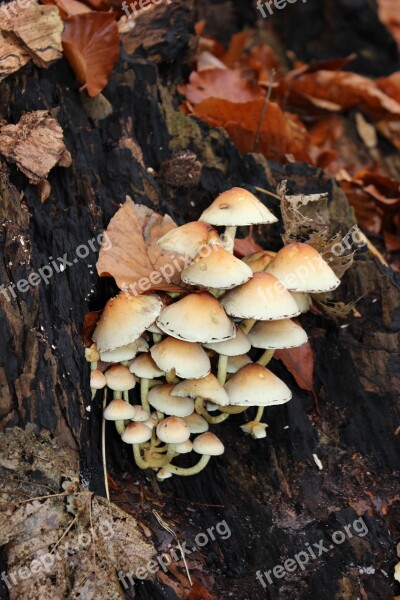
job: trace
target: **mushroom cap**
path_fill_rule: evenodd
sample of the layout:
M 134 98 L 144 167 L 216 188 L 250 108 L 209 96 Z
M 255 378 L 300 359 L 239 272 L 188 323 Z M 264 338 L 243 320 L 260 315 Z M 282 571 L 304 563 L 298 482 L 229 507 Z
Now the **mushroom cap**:
M 225 449 L 224 446 L 217 436 L 211 432 L 205 432 L 194 439 L 193 444 L 193 450 L 198 453 L 204 455 L 215 456 L 223 454 Z
M 160 469 L 159 469 L 156 476 L 157 480 L 162 481 L 168 478 L 172 477 L 172 473 L 163 468 L 162 468 Z
M 120 365 L 114 365 L 105 370 L 105 377 L 107 382 L 107 386 L 112 390 L 119 391 L 128 391 L 134 388 L 136 383 L 136 379 L 135 378 L 126 366 Z
M 263 366 L 253 363 L 246 366 L 241 369 L 229 379 L 225 385 L 225 389 L 228 393 L 230 404 L 240 406 L 265 406 L 282 404 L 288 402 L 292 396 L 291 392 L 284 382 L 277 377 L 270 371 Z
M 319 293 L 331 291 L 335 289 L 340 285 L 340 281 L 331 268 L 318 252 L 310 245 L 303 243 L 292 243 L 282 248 L 268 266 L 267 271 L 279 279 L 289 291 L 313 293 Z
M 159 335 L 163 333 L 156 324 L 155 322 L 147 328 L 147 331 L 151 333 L 158 334 L 160 334 Z
M 229 398 L 223 387 L 218 380 L 212 373 L 207 376 L 199 379 L 192 379 L 184 380 L 175 385 L 171 393 L 172 396 L 187 397 L 195 398 L 200 397 L 213 402 L 219 405 L 225 405 L 229 404 Z
M 238 356 L 229 357 L 227 367 L 227 373 L 231 374 L 236 372 L 248 364 L 251 364 L 252 362 L 250 358 L 247 354 L 243 354 Z
M 252 254 L 245 257 L 242 260 L 251 268 L 253 273 L 265 271 L 265 270 L 272 260 L 276 254 L 276 252 L 266 250 L 262 250 Z
M 135 409 L 135 416 L 132 421 L 139 422 L 147 422 L 150 418 L 150 414 L 141 406 L 143 405 L 133 405 Z
M 136 412 L 134 407 L 127 402 L 121 399 L 113 399 L 108 405 L 105 410 L 103 415 L 105 420 L 115 421 L 133 419 Z
M 244 432 L 249 434 L 255 439 L 261 439 L 267 437 L 266 428 L 269 426 L 265 423 L 255 421 L 251 421 L 240 426 L 240 427 Z
M 192 263 L 182 271 L 181 280 L 189 285 L 207 287 L 221 289 L 230 289 L 247 281 L 252 277 L 252 269 L 242 261 L 220 246 L 214 245 L 209 245 L 202 248 L 200 253 Z
M 157 325 L 166 333 L 176 338 L 191 342 L 199 342 L 203 343 L 215 341 L 222 341 L 234 337 L 235 333 L 234 323 L 229 318 L 216 298 L 207 292 L 191 293 L 165 308 L 157 320 Z
M 240 327 L 237 327 L 236 332 L 236 337 L 226 341 L 213 343 L 208 343 L 204 344 L 205 347 L 214 351 L 220 354 L 228 356 L 236 356 L 241 355 L 246 353 L 251 349 L 251 345 L 249 340 Z
M 284 319 L 275 321 L 258 321 L 249 332 L 248 336 L 252 346 L 257 348 L 270 349 L 277 349 L 298 347 L 305 343 L 308 339 L 307 334 L 303 328 L 289 319 Z
M 164 371 L 158 368 L 158 367 L 150 355 L 151 354 L 143 354 L 133 359 L 129 364 L 129 368 L 130 372 L 140 378 L 149 379 L 153 379 L 160 376 L 164 375 Z
M 190 435 L 190 429 L 186 422 L 181 418 L 173 416 L 170 416 L 160 422 L 157 427 L 157 435 L 160 440 L 165 443 L 174 444 L 182 443 L 189 439 Z
M 172 396 L 171 392 L 174 387 L 174 384 L 163 384 L 155 386 L 149 391 L 148 398 L 149 404 L 161 412 L 168 415 L 180 417 L 187 417 L 194 411 L 194 401 L 189 397 L 180 397 Z
M 298 306 L 301 313 L 306 313 L 310 309 L 312 302 L 310 295 L 304 292 L 291 292 L 292 297 L 294 298 Z
M 98 351 L 95 343 L 92 343 L 90 347 L 86 348 L 85 349 L 85 357 L 88 362 L 92 362 L 100 360 L 100 355 Z
M 149 419 L 144 422 L 146 426 L 150 428 L 151 430 L 155 427 L 156 427 L 158 423 L 158 418 L 157 420 L 156 416 L 151 415 Z
M 183 454 L 191 452 L 193 448 L 192 446 L 192 442 L 189 440 L 185 440 L 187 441 L 177 444 L 175 444 L 174 447 L 175 452 L 180 453 L 178 454 Z
M 126 427 L 121 435 L 121 439 L 125 442 L 129 444 L 139 444 L 148 441 L 151 437 L 152 434 L 151 429 L 141 422 L 131 422 Z
M 163 305 L 161 300 L 156 294 L 144 294 L 139 296 L 129 295 L 122 291 L 118 296 L 109 300 L 106 305 L 93 334 L 93 339 L 96 343 L 99 351 L 103 352 L 124 346 L 136 340 L 155 320 L 159 316 Z
M 209 430 L 209 425 L 207 421 L 202 416 L 195 412 L 192 413 L 192 414 L 184 418 L 185 421 L 189 426 L 191 434 L 198 434 Z
M 157 245 L 166 250 L 181 255 L 186 255 L 193 259 L 197 254 L 202 246 L 207 244 L 209 235 L 212 228 L 206 223 L 197 221 L 193 222 L 190 222 L 171 230 L 164 235 L 157 241 Z
M 254 274 L 253 278 L 244 284 L 228 292 L 221 301 L 222 306 L 229 315 L 246 319 L 267 320 L 276 320 L 296 316 L 300 314 L 299 308 L 291 295 L 279 281 L 271 273 L 260 272 Z
M 90 387 L 93 389 L 101 389 L 105 387 L 107 382 L 105 377 L 103 373 L 99 370 L 95 370 L 90 372 Z
M 200 216 L 199 220 L 217 226 L 246 226 L 254 224 L 262 224 L 273 223 L 278 220 L 253 194 L 242 188 L 235 187 L 220 194 L 208 208 Z
M 164 371 L 168 372 L 174 369 L 178 377 L 183 378 L 194 378 L 203 377 L 209 374 L 211 369 L 210 360 L 206 353 L 199 343 L 194 343 L 188 342 L 171 337 L 168 337 L 153 346 L 150 350 L 151 355 L 156 365 Z
M 138 338 L 138 339 L 124 346 L 120 346 L 112 350 L 106 351 L 100 353 L 101 360 L 105 362 L 113 362 L 117 363 L 130 360 L 136 356 L 138 352 L 148 352 L 149 348 L 147 341 L 142 338 Z

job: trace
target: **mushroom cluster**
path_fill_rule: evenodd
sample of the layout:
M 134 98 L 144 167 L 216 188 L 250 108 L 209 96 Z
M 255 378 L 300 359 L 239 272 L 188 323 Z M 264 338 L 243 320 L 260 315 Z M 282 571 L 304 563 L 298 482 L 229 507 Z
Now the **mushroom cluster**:
M 104 419 L 114 421 L 123 442 L 132 445 L 135 462 L 141 469 L 155 469 L 159 481 L 175 475 L 194 475 L 206 466 L 211 457 L 224 453 L 224 446 L 217 436 L 209 431 L 209 426 L 226 420 L 229 416 L 256 407 L 253 419 L 240 427 L 255 439 L 266 437 L 267 424 L 262 422 L 264 408 L 289 402 L 292 392 L 267 366 L 275 350 L 300 346 L 307 341 L 306 331 L 291 319 L 310 309 L 310 294 L 334 290 L 340 283 L 334 272 L 315 249 L 304 243 L 291 243 L 278 252 L 262 251 L 240 260 L 232 254 L 237 227 L 275 223 L 277 219 L 254 195 L 241 188 L 234 188 L 221 194 L 203 213 L 197 222 L 188 223 L 169 232 L 157 242 L 164 250 L 186 257 L 187 265 L 181 273 L 182 283 L 188 286 L 182 293 L 130 295 L 125 291 L 108 301 L 93 334 L 93 344 L 86 352 L 91 365 L 91 393 L 106 387 L 113 391 L 113 398 L 104 411 Z M 176 466 L 174 459 L 192 451 L 200 455 L 198 462 L 190 467 Z M 140 404 L 131 405 L 128 394 L 140 381 Z M 248 354 L 251 347 L 263 350 L 256 363 Z M 104 373 L 97 368 L 99 359 L 108 365 Z M 220 234 L 215 227 L 225 227 Z

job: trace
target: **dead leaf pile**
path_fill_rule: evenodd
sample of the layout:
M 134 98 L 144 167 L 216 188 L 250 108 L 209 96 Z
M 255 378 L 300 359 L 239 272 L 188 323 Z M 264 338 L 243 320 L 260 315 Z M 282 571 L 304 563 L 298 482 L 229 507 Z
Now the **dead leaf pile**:
M 71 165 L 71 157 L 64 144 L 62 128 L 56 120 L 49 115 L 48 111 L 34 111 L 23 116 L 17 124 L 11 124 L 0 126 L 0 152 L 8 162 L 15 163 L 20 170 L 26 175 L 31 183 L 37 183 L 45 179 L 52 168 L 57 165 L 67 167 Z

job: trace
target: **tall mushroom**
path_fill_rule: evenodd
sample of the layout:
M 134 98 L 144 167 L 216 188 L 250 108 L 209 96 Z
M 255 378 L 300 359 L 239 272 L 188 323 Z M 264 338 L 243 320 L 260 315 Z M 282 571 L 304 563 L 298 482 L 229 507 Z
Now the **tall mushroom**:
M 144 409 L 149 413 L 151 412 L 147 398 L 149 389 L 150 380 L 164 375 L 163 370 L 159 369 L 149 354 L 143 354 L 129 362 L 129 371 L 140 378 L 141 386 L 141 402 Z

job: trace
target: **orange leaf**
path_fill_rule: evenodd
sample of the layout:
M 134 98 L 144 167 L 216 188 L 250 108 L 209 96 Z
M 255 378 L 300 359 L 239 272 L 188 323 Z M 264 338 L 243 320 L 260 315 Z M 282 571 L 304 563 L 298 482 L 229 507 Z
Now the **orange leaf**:
M 233 35 L 231 39 L 229 47 L 227 51 L 221 59 L 227 67 L 232 68 L 236 65 L 235 64 L 239 59 L 244 49 L 246 42 L 248 38 L 248 32 L 240 32 Z
M 62 18 L 65 19 L 70 16 L 92 12 L 90 8 L 81 2 L 77 0 L 42 0 L 42 3 L 48 5 L 55 5 L 59 8 Z
M 282 361 L 285 366 L 295 379 L 299 387 L 304 390 L 309 391 L 314 393 L 313 382 L 314 358 L 312 348 L 308 342 L 299 347 L 275 351 L 274 357 Z
M 196 580 L 190 590 L 189 594 L 186 599 L 187 600 L 213 600 L 212 596 L 208 593 L 208 591 L 198 582 Z
M 128 197 L 126 201 L 111 220 L 107 229 L 108 243 L 101 248 L 97 265 L 98 276 L 113 276 L 121 290 L 129 288 L 134 294 L 140 294 L 151 290 L 176 291 L 183 291 L 179 285 L 180 281 L 180 273 L 185 263 L 184 259 L 180 258 L 161 249 L 156 243 L 158 239 L 176 226 L 172 219 L 167 215 L 163 217 L 144 205 L 137 205 Z
M 119 55 L 119 40 L 118 31 L 115 19 L 115 14 L 90 12 L 85 14 L 81 14 L 70 17 L 65 20 L 65 27 L 62 38 L 64 52 L 79 82 L 85 84 L 89 95 L 96 96 L 106 87 L 110 74 Z
M 263 250 L 265 250 L 255 242 L 252 235 L 251 231 L 245 238 L 239 239 L 241 238 L 236 238 L 234 243 L 234 247 L 235 255 L 241 258 Z
M 98 321 L 102 313 L 102 309 L 98 311 L 92 311 L 86 314 L 84 318 L 83 330 L 82 334 L 83 340 L 85 347 L 90 347 L 93 343 L 92 336 L 96 327 Z
M 239 103 L 250 101 L 265 95 L 265 91 L 255 83 L 248 79 L 244 78 L 239 70 L 209 68 L 199 72 L 193 71 L 190 76 L 188 84 L 181 89 L 190 103 L 197 104 L 209 98 L 219 98 Z

